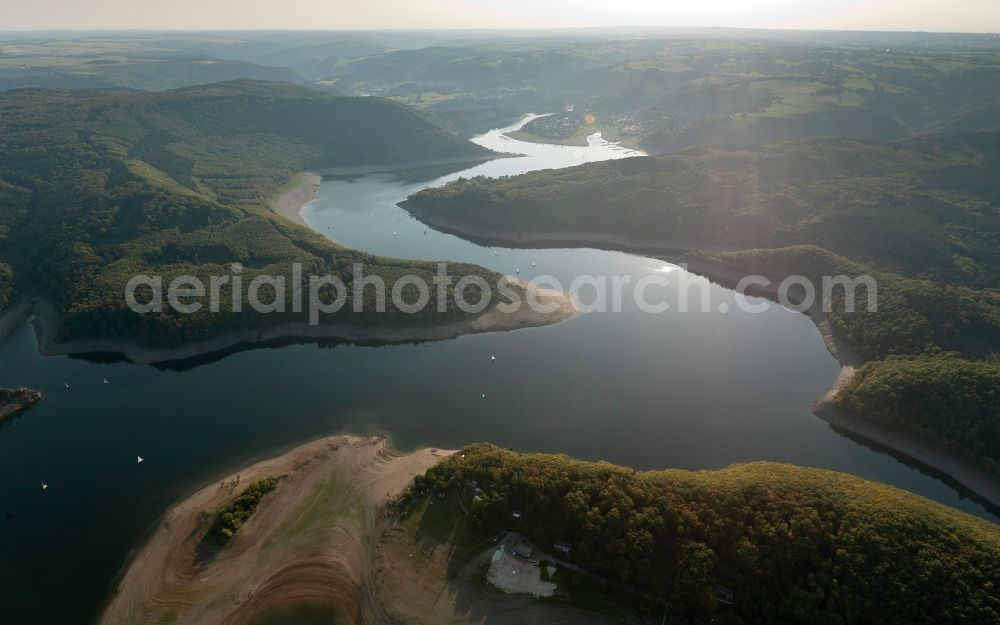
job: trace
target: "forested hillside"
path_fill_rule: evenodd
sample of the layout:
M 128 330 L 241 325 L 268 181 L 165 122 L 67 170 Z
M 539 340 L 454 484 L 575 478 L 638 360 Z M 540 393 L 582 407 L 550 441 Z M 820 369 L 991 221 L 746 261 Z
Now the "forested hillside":
M 572 543 L 571 561 L 592 571 L 664 597 L 674 606 L 671 615 L 704 623 L 704 612 L 731 611 L 735 622 L 783 625 L 790 623 L 897 623 L 938 625 L 942 623 L 996 623 L 1000 617 L 1000 533 L 995 525 L 898 489 L 836 472 L 770 463 L 736 465 L 717 471 L 637 471 L 604 463 L 583 462 L 563 456 L 515 453 L 487 445 L 472 445 L 417 478 L 414 489 L 462 489 L 466 479 L 476 479 L 484 493 L 468 502 L 469 516 L 483 527 L 519 531 L 544 549 L 558 540 Z M 714 592 L 719 585 L 732 588 L 735 601 L 730 611 L 715 603 Z
M 27 88 L 68 89 L 122 88 L 148 90 L 160 90 L 240 79 L 276 81 L 304 84 L 308 82 L 303 76 L 288 68 L 262 66 L 240 61 L 216 59 L 202 55 L 193 56 L 188 54 L 131 55 L 127 53 L 114 52 L 89 56 L 85 54 L 73 54 L 62 57 L 42 56 L 21 56 L 0 58 L 0 91 Z
M 870 360 L 901 354 L 930 359 L 928 367 L 959 373 L 978 369 L 1000 352 L 1000 197 L 995 179 L 1000 168 L 1000 133 L 978 133 L 925 136 L 889 143 L 826 139 L 761 146 L 696 147 L 677 154 L 604 162 L 495 180 L 473 179 L 422 191 L 410 197 L 415 211 L 431 220 L 444 217 L 451 225 L 520 233 L 598 233 L 698 246 L 718 246 L 736 251 L 692 254 L 700 262 L 766 276 L 776 283 L 793 274 L 805 275 L 819 286 L 822 276 L 874 276 L 878 285 L 878 311 L 868 311 L 862 298 L 855 312 L 845 312 L 843 292 L 836 289 L 831 321 L 853 348 Z M 939 398 L 934 402 L 873 401 L 873 385 L 860 382 L 845 389 L 839 401 L 877 420 L 908 427 L 958 449 L 996 471 L 996 449 L 991 435 L 996 417 L 987 410 L 970 411 L 961 407 L 971 392 L 980 406 L 992 406 L 1000 392 L 1000 378 L 981 376 L 976 384 L 952 387 L 953 375 L 920 376 L 926 395 Z M 912 368 L 905 375 L 879 376 L 879 388 L 889 396 L 911 393 Z M 899 362 L 872 364 L 867 370 L 885 372 L 899 368 Z M 938 359 L 942 352 L 956 352 L 971 360 Z
M 954 354 L 943 354 L 936 357 L 896 357 L 868 363 L 853 377 L 838 398 L 838 404 L 873 421 L 910 430 L 942 443 L 1000 476 L 1000 363 L 965 360 Z
M 548 142 L 585 144 L 586 135 L 596 132 L 658 154 L 710 143 L 753 143 L 828 136 L 889 140 L 930 132 L 996 129 L 1000 123 L 1000 54 L 994 37 L 969 35 L 937 40 L 932 34 L 872 38 L 854 33 L 832 33 L 822 38 L 759 31 L 754 33 L 692 31 L 680 37 L 546 39 L 386 52 L 362 58 L 334 58 L 309 68 L 318 75 L 327 76 L 344 92 L 384 95 L 435 112 L 504 107 L 539 113 L 571 109 L 557 118 L 538 119 L 526 125 L 518 138 Z
M 497 180 L 474 179 L 420 192 L 411 198 L 423 211 L 484 226 L 524 232 L 592 232 L 692 240 L 738 249 L 814 243 L 839 254 L 876 263 L 881 268 L 911 275 L 988 287 L 1000 287 L 1000 191 L 994 181 L 1000 168 L 1000 133 L 987 133 L 921 137 L 890 144 L 829 139 L 771 145 L 693 148 L 678 154 L 603 162 Z
M 288 84 L 241 81 L 158 93 L 21 90 L 0 95 L 0 281 L 0 298 L 7 298 L 11 283 L 19 294 L 44 294 L 63 315 L 62 338 L 130 336 L 149 344 L 167 345 L 211 335 L 221 330 L 275 323 L 276 319 L 247 314 L 136 315 L 124 307 L 123 287 L 131 276 L 144 272 L 164 275 L 165 283 L 178 274 L 223 275 L 234 261 L 243 264 L 247 281 L 260 274 L 288 275 L 292 262 L 302 262 L 305 274 L 333 272 L 349 282 L 352 262 L 366 262 L 368 271 L 392 278 L 412 269 L 429 274 L 431 266 L 378 258 L 338 247 L 322 237 L 273 215 L 264 205 L 297 172 L 310 167 L 369 164 L 441 157 L 482 157 L 489 152 L 442 130 L 408 107 L 376 98 L 338 98 Z M 344 315 L 344 322 L 363 322 L 361 316 Z M 397 316 L 416 323 L 421 315 Z

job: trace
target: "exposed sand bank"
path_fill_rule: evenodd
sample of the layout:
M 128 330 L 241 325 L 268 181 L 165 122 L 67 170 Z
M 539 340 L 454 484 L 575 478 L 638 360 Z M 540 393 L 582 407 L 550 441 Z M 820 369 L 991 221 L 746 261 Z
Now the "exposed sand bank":
M 450 453 L 427 448 L 404 455 L 391 451 L 384 439 L 338 436 L 316 441 L 242 470 L 200 490 L 167 512 L 156 532 L 134 558 L 99 622 L 110 625 L 170 622 L 179 625 L 237 624 L 250 622 L 277 606 L 308 601 L 333 602 L 346 622 L 362 623 L 366 609 L 365 589 L 371 565 L 370 540 L 388 499 L 401 491 L 416 476 Z M 266 495 L 254 514 L 225 547 L 206 549 L 202 540 L 212 521 L 202 512 L 221 509 L 254 480 L 284 475 L 274 492 Z
M 316 194 L 322 179 L 319 175 L 311 172 L 300 172 L 292 181 L 287 189 L 267 204 L 273 211 L 291 221 L 300 225 L 308 226 L 301 215 L 302 209 L 310 202 L 316 198 Z
M 498 153 L 489 155 L 440 158 L 398 163 L 387 163 L 367 165 L 319 168 L 315 171 L 304 171 L 297 174 L 280 194 L 267 203 L 269 209 L 293 222 L 308 227 L 301 214 L 304 207 L 315 199 L 323 177 L 349 176 L 398 171 L 422 167 L 455 164 L 473 164 L 485 162 L 499 158 L 506 158 L 520 156 L 515 154 Z
M 574 316 L 577 312 L 568 294 L 540 288 L 508 277 L 509 282 L 518 284 L 534 293 L 538 303 L 555 306 L 554 312 L 538 313 L 524 302 L 513 312 L 505 313 L 493 308 L 481 314 L 463 319 L 422 325 L 362 326 L 348 324 L 322 323 L 314 326 L 305 321 L 282 323 L 266 328 L 228 332 L 205 340 L 165 348 L 149 347 L 126 339 L 58 340 L 59 315 L 49 302 L 41 298 L 33 298 L 28 308 L 21 313 L 20 323 L 34 312 L 34 326 L 40 353 L 47 356 L 70 354 L 109 353 L 120 354 L 132 362 L 146 364 L 179 361 L 216 354 L 283 340 L 341 340 L 360 343 L 395 343 L 446 340 L 469 334 L 505 331 L 554 324 Z

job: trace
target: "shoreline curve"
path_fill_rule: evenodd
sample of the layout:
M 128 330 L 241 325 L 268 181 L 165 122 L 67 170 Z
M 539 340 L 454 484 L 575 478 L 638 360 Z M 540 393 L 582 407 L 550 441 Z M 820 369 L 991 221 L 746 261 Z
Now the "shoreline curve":
M 403 326 L 364 326 L 348 324 L 330 324 L 310 325 L 307 321 L 281 323 L 267 328 L 231 331 L 206 339 L 169 347 L 149 347 L 132 341 L 119 339 L 85 339 L 61 341 L 56 338 L 60 320 L 53 306 L 45 298 L 37 297 L 27 300 L 16 310 L 0 319 L 0 327 L 12 330 L 34 314 L 33 324 L 40 354 L 44 356 L 109 353 L 119 354 L 135 364 L 152 364 L 181 361 L 226 353 L 278 341 L 340 340 L 356 343 L 398 343 L 447 340 L 466 335 L 518 330 L 555 324 L 575 316 L 577 311 L 568 294 L 541 288 L 506 276 L 508 283 L 531 291 L 541 304 L 555 304 L 555 311 L 542 313 L 534 311 L 525 301 L 514 312 L 504 313 L 494 308 L 470 318 L 434 324 Z
M 1000 510 L 1000 481 L 971 461 L 942 446 L 907 433 L 890 429 L 848 412 L 834 405 L 830 399 L 848 383 L 865 361 L 830 324 L 828 317 L 817 304 L 805 313 L 814 323 L 827 349 L 842 367 L 827 394 L 813 404 L 813 414 L 827 422 L 836 432 L 852 434 L 877 451 L 891 450 L 919 467 L 924 467 L 946 477 L 996 510 Z M 606 235 L 586 232 L 566 233 L 534 233 L 486 228 L 430 214 L 418 204 L 406 199 L 398 205 L 429 227 L 484 244 L 494 244 L 525 248 L 539 248 L 560 245 L 566 247 L 587 247 L 654 256 L 668 262 L 684 265 L 691 272 L 731 289 L 743 276 L 731 267 L 691 257 L 689 252 L 716 252 L 737 250 L 702 244 L 696 241 L 650 237 L 642 239 L 619 234 Z M 777 293 L 774 287 L 754 290 L 753 294 L 775 300 Z

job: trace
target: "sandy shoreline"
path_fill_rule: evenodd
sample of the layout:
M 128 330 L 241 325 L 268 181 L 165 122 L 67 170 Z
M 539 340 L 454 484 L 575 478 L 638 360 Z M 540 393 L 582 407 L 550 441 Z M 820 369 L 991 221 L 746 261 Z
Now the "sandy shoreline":
M 850 433 L 883 449 L 889 449 L 918 465 L 922 465 L 948 477 L 995 507 L 1000 508 L 1000 480 L 967 459 L 940 445 L 871 422 L 858 415 L 850 414 L 832 403 L 832 397 L 845 386 L 865 361 L 833 327 L 819 305 L 815 305 L 806 313 L 814 323 L 827 349 L 842 367 L 825 397 L 814 403 L 813 414 L 826 421 L 836 430 Z M 677 252 L 708 252 L 733 251 L 688 240 L 656 238 L 638 238 L 625 235 L 580 232 L 574 233 L 524 233 L 519 231 L 484 228 L 445 218 L 429 215 L 417 205 L 405 200 L 400 206 L 431 227 L 479 242 L 521 247 L 544 247 L 556 245 L 609 249 L 656 256 L 670 262 L 686 266 L 687 270 L 731 288 L 746 275 L 731 267 Z M 753 292 L 771 299 L 777 298 L 774 287 Z
M 200 625 L 251 622 L 274 607 L 296 602 L 327 602 L 348 622 L 364 623 L 370 600 L 366 595 L 371 570 L 370 541 L 377 528 L 387 501 L 405 488 L 414 478 L 453 452 L 426 448 L 405 454 L 392 451 L 384 438 L 343 436 L 320 439 L 241 470 L 207 486 L 169 509 L 146 544 L 134 555 L 121 582 L 104 609 L 100 623 L 165 622 Z M 274 492 L 264 497 L 256 512 L 224 548 L 202 540 L 212 521 L 203 512 L 221 509 L 252 482 L 271 476 L 283 476 Z
M 315 171 L 304 171 L 299 173 L 290 181 L 285 190 L 267 203 L 268 207 L 277 214 L 295 223 L 308 227 L 301 214 L 306 205 L 314 200 L 323 177 L 349 176 L 398 171 L 422 167 L 455 164 L 472 164 L 481 163 L 500 158 L 516 157 L 516 154 L 497 153 L 490 155 L 441 158 L 398 163 L 387 163 L 367 165 L 319 168 Z
M 300 213 L 308 203 L 314 200 L 322 179 L 318 174 L 310 172 L 300 172 L 292 181 L 286 190 L 267 204 L 270 209 L 281 216 L 297 224 L 308 227 Z
M 284 323 L 263 329 L 242 330 L 225 333 L 205 340 L 165 348 L 147 347 L 129 340 L 107 339 L 60 341 L 56 339 L 59 317 L 55 310 L 45 299 L 35 297 L 18 311 L 18 317 L 10 320 L 22 323 L 33 313 L 39 352 L 45 356 L 96 353 L 117 353 L 135 363 L 146 364 L 180 361 L 223 353 L 264 343 L 285 340 L 341 340 L 360 343 L 393 343 L 446 340 L 469 334 L 506 331 L 554 324 L 574 316 L 577 312 L 568 295 L 534 286 L 523 281 L 507 278 L 512 282 L 532 291 L 541 304 L 554 304 L 557 308 L 551 313 L 538 313 L 524 302 L 513 313 L 503 313 L 495 308 L 470 318 L 429 325 L 397 326 L 361 326 L 345 324 L 322 324 L 314 326 L 305 321 Z M 0 323 L 11 323 L 5 317 Z

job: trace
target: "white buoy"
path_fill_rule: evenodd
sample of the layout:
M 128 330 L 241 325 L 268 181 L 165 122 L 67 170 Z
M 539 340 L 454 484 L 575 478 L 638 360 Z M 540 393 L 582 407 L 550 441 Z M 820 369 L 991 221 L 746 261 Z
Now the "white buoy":
M 48 487 L 48 486 L 46 483 L 42 482 L 41 485 L 42 491 L 46 491 Z
M 486 395 L 484 394 L 482 394 L 482 399 L 486 399 Z
M 144 462 L 144 460 L 141 456 L 137 456 L 137 464 L 140 464 Z
M 532 262 L 531 265 L 533 267 L 537 266 L 536 265 L 535 262 Z
M 498 256 L 498 251 L 496 250 L 494 250 L 494 255 L 497 256 Z
M 103 379 L 103 384 L 105 385 L 109 385 L 110 383 L 108 379 L 106 378 Z
M 518 275 L 519 273 L 519 268 L 515 268 L 517 269 L 515 270 Z
M 393 231 L 393 236 L 395 237 L 397 236 L 397 232 L 395 231 Z

